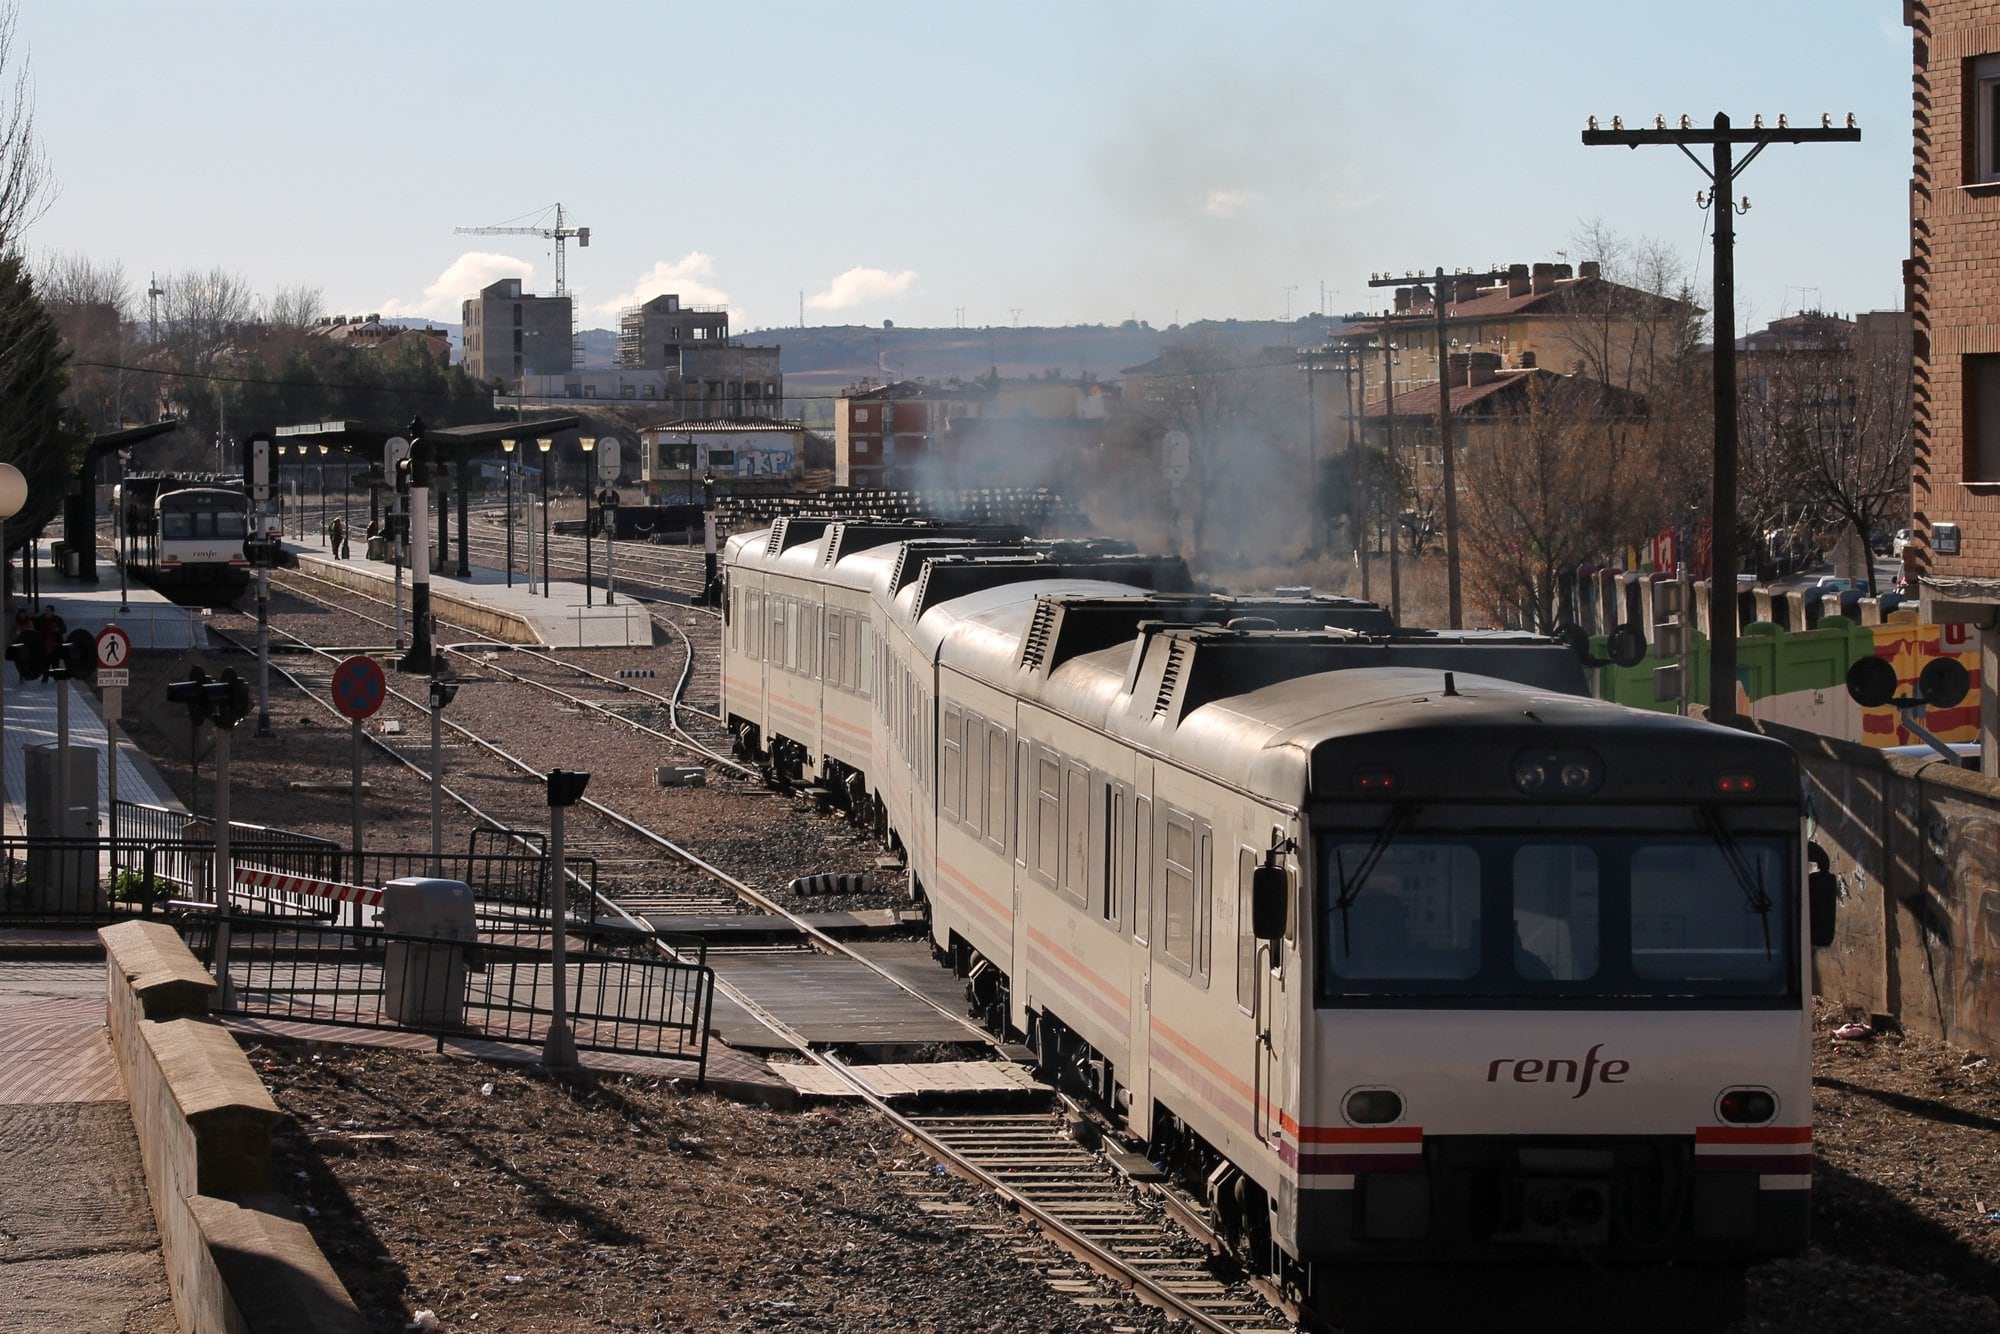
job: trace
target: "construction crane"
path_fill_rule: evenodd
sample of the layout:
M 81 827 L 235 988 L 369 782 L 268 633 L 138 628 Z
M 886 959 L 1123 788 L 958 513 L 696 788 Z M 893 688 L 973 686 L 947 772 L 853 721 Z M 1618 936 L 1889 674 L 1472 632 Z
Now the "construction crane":
M 558 203 L 553 206 L 556 215 L 554 227 L 532 226 L 508 226 L 458 227 L 454 229 L 455 234 L 493 234 L 532 235 L 553 239 L 555 243 L 555 295 L 560 298 L 569 294 L 566 283 L 565 241 L 573 236 L 581 247 L 588 247 L 591 228 L 567 226 L 563 205 Z

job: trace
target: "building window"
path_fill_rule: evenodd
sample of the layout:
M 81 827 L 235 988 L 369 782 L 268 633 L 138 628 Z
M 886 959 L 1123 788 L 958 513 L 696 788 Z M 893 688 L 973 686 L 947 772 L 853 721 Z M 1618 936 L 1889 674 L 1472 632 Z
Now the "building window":
M 1966 183 L 1971 184 L 2000 184 L 2000 54 L 1990 54 L 1970 60 L 1970 72 L 1966 140 L 1970 159 L 1967 164 Z
M 853 418 L 854 422 L 866 424 L 870 419 L 870 410 L 866 408 L 855 408 Z
M 1967 355 L 1962 363 L 1965 385 L 1965 480 L 1976 482 L 2000 482 L 2000 354 Z

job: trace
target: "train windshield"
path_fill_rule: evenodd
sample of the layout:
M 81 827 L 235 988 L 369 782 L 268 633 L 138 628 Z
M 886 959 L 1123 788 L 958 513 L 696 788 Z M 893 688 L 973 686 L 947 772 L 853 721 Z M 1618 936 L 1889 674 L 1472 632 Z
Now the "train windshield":
M 1796 997 L 1796 867 L 1790 841 L 1767 833 L 1743 835 L 1712 827 L 1706 832 L 1459 834 L 1332 833 L 1322 836 L 1318 987 L 1322 1004 L 1370 1003 L 1369 998 L 1500 996 L 1566 1001 L 1782 1000 Z

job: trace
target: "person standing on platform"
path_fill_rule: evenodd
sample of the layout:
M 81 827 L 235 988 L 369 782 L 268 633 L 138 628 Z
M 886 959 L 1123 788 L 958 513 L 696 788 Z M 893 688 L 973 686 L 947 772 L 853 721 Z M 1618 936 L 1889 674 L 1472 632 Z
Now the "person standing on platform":
M 344 523 L 339 517 L 334 517 L 329 525 L 329 551 L 335 560 L 346 560 L 348 555 L 347 535 Z

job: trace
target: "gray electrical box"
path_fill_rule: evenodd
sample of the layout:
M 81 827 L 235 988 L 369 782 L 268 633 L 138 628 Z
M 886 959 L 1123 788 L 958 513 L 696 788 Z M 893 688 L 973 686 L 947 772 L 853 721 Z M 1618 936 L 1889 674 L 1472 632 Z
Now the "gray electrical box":
M 415 1026 L 453 1026 L 462 1022 L 468 969 L 467 950 L 477 942 L 472 889 L 462 881 L 407 876 L 384 884 L 378 918 L 384 930 L 392 935 L 430 937 L 438 944 L 396 939 L 388 942 L 383 966 L 385 1015 L 395 1022 Z
M 60 789 L 60 747 L 47 743 L 24 747 L 26 774 L 26 827 L 29 838 L 26 877 L 31 905 L 46 911 L 75 912 L 102 911 L 107 897 L 99 875 L 97 847 L 97 786 L 99 753 L 97 748 L 72 744 L 69 748 L 69 791 L 66 803 Z M 55 840 L 74 840 L 79 847 L 49 846 Z

